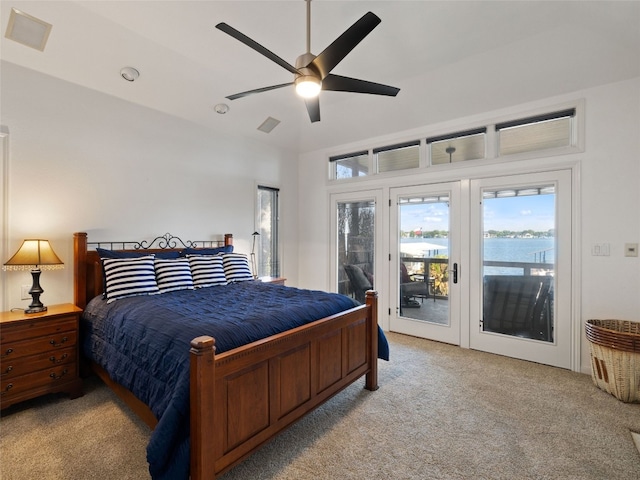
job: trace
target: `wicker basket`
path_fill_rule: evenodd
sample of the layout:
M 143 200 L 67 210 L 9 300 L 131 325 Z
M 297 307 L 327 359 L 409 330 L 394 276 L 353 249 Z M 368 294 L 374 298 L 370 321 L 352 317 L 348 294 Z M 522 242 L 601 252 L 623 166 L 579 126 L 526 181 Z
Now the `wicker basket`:
M 588 320 L 585 325 L 586 336 L 590 343 L 592 378 L 596 386 L 609 393 L 624 402 L 640 402 L 640 323 L 636 322 L 620 320 Z

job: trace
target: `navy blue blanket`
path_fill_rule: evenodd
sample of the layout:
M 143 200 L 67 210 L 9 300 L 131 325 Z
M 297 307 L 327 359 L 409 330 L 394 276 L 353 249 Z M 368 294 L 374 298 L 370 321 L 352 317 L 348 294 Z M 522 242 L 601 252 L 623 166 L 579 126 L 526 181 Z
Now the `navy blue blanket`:
M 86 307 L 81 324 L 83 354 L 103 367 L 114 380 L 131 391 L 150 408 L 158 420 L 147 448 L 147 458 L 151 475 L 155 479 L 187 479 L 189 467 L 189 359 L 190 341 L 197 336 L 210 335 L 216 339 L 216 352 L 220 353 L 354 307 L 359 303 L 349 297 L 332 293 L 313 291 L 251 281 L 201 289 L 170 292 L 158 295 L 123 298 L 109 304 L 101 297 L 96 297 Z M 388 360 L 388 345 L 383 333 L 379 328 L 379 357 Z

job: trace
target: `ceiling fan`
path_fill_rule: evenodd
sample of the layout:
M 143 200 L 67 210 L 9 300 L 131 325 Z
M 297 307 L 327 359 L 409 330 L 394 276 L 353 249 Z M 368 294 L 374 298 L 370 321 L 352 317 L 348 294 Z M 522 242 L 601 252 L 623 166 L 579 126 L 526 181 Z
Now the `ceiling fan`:
M 295 67 L 258 43 L 224 22 L 217 24 L 216 28 L 228 34 L 284 68 L 294 75 L 294 81 L 255 89 L 228 96 L 225 98 L 233 100 L 254 94 L 294 85 L 297 93 L 305 99 L 306 106 L 311 122 L 319 122 L 320 118 L 319 94 L 321 90 L 350 92 L 391 96 L 396 96 L 400 89 L 395 87 L 358 79 L 337 75 L 331 73 L 334 67 L 381 22 L 380 18 L 371 12 L 366 13 L 321 53 L 315 57 L 310 51 L 310 0 L 306 0 L 307 6 L 307 34 L 306 43 L 307 51 L 296 59 Z

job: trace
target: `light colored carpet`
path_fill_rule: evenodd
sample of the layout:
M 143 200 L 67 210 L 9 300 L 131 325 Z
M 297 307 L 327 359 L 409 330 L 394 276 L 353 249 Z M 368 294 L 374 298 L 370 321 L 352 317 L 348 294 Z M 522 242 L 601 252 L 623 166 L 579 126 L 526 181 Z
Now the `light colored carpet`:
M 640 404 L 625 404 L 595 387 L 588 376 L 554 368 L 390 333 L 392 362 L 380 362 L 379 391 L 367 392 L 360 380 L 275 439 L 221 478 L 225 480 L 416 479 L 640 479 L 640 457 L 631 432 L 640 432 Z M 87 380 L 85 397 L 71 401 L 62 396 L 48 396 L 16 406 L 3 413 L 0 425 L 1 479 L 6 480 L 41 479 L 149 479 L 145 457 L 149 429 L 129 412 L 111 392 L 96 379 Z

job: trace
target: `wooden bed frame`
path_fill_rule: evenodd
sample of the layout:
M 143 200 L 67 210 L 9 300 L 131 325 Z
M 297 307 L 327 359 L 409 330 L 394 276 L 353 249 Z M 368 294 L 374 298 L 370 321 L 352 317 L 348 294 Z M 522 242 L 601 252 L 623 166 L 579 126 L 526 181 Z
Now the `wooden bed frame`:
M 368 291 L 364 305 L 220 354 L 215 356 L 215 339 L 207 335 L 192 339 L 190 353 L 190 442 L 191 448 L 190 475 L 192 480 L 214 479 L 247 457 L 270 439 L 364 375 L 366 390 L 377 390 L 378 327 L 377 322 L 377 292 Z M 88 248 L 98 246 L 113 249 L 112 242 L 88 243 L 86 233 L 74 233 L 74 292 L 76 305 L 84 309 L 91 298 L 103 293 L 103 280 L 100 259 L 96 251 Z M 129 391 L 112 381 L 104 370 L 98 367 L 94 371 L 153 429 L 158 421 L 149 408 Z M 179 250 L 167 240 L 158 249 L 149 249 L 144 242 L 131 246 L 134 242 L 117 242 L 122 251 L 151 252 Z M 232 244 L 232 235 L 226 234 L 224 245 Z

